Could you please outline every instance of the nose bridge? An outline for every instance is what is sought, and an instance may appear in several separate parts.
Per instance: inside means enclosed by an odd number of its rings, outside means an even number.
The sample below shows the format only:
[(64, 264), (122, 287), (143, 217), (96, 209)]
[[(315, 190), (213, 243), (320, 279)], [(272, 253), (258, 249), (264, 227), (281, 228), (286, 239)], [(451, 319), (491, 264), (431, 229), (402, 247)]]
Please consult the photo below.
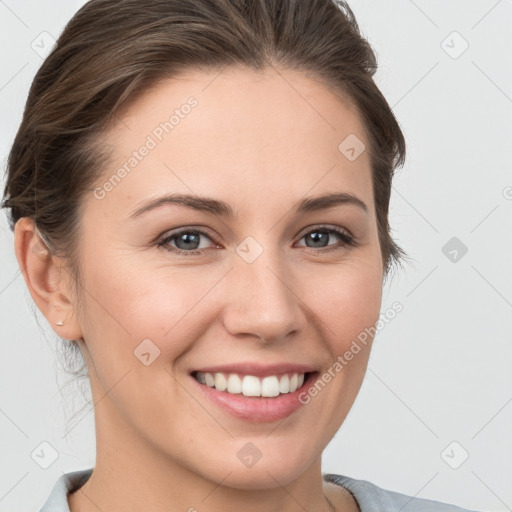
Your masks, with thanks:
[(233, 256), (233, 269), (230, 273), (230, 291), (225, 318), (225, 325), (232, 335), (249, 334), (255, 335), (265, 341), (277, 340), (300, 328), (300, 300), (294, 292), (293, 274), (288, 266), (281, 249), (272, 241), (272, 236), (266, 236), (265, 242), (261, 241), (264, 237), (259, 237), (259, 241), (249, 236), (236, 248), (236, 252)]

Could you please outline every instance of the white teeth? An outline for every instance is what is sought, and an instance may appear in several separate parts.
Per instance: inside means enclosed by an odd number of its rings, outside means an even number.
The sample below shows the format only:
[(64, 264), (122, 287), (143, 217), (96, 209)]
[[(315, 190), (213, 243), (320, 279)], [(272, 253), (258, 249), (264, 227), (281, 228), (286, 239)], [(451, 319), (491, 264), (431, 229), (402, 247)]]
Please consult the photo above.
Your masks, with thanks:
[(222, 373), (216, 373), (215, 376), (215, 388), (220, 391), (225, 391), (227, 388), (227, 380), (224, 374)]
[(288, 375), (283, 375), (280, 381), (279, 389), (280, 393), (289, 393), (290, 391), (289, 383), (289, 379)]
[(289, 383), (290, 389), (290, 393), (295, 391), (297, 388), (297, 383), (298, 381), (297, 374), (293, 374), (291, 378), (290, 379), (290, 385)]
[(242, 394), (245, 396), (261, 396), (261, 384), (260, 379), (254, 376), (247, 375), (243, 377), (242, 386)]
[(204, 375), (205, 379), (205, 383), (210, 387), (214, 387), (215, 385), (215, 380), (213, 375), (209, 373), (207, 373)]
[(258, 377), (250, 375), (246, 375), (241, 378), (238, 374), (230, 374), (218, 373), (196, 372), (196, 379), (201, 383), (214, 388), (220, 391), (225, 391), (232, 394), (238, 394), (242, 393), (245, 396), (250, 396), (275, 397), (281, 394), (292, 393), (302, 386), (304, 382), (304, 373), (285, 374), (280, 377), (274, 376), (267, 376), (261, 379)]
[(262, 379), (261, 384), (261, 396), (266, 397), (274, 397), (279, 395), (280, 391), (279, 379), (275, 376), (267, 376)]
[(238, 375), (234, 374), (230, 374), (227, 380), (227, 390), (228, 392), (233, 394), (237, 394), (242, 392), (242, 382)]

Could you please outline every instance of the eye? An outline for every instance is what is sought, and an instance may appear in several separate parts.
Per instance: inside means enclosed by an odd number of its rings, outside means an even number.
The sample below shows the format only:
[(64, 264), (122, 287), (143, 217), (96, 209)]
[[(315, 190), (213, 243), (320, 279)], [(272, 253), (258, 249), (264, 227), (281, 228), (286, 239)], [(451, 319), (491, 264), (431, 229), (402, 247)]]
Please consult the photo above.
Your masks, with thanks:
[[(191, 229), (183, 229), (164, 238), (157, 243), (158, 247), (162, 247), (166, 250), (187, 255), (200, 254), (204, 247), (201, 247), (200, 240), (201, 237), (205, 237), (211, 240), (213, 239), (208, 234), (201, 230)], [(168, 245), (175, 240), (178, 247), (176, 248)]]
[[(311, 240), (313, 244), (312, 246), (307, 246), (308, 249), (313, 248), (318, 248), (329, 247), (325, 250), (331, 250), (342, 249), (347, 246), (356, 246), (357, 242), (355, 237), (347, 232), (338, 228), (336, 228), (325, 226), (317, 226), (302, 236), (301, 239)], [(334, 234), (342, 242), (335, 245), (325, 245)], [(324, 253), (325, 251), (319, 251)]]
[[(203, 230), (188, 228), (170, 234), (157, 242), (157, 246), (163, 248), (168, 251), (187, 256), (196, 255), (200, 255), (209, 248), (201, 246), (201, 236), (213, 242), (215, 240)], [(358, 245), (356, 238), (347, 232), (337, 228), (323, 226), (319, 226), (304, 234), (300, 239), (312, 240), (313, 246), (305, 246), (316, 253), (331, 250), (342, 249), (348, 246), (354, 246)], [(338, 245), (329, 244), (325, 245), (334, 234), (340, 241)], [(313, 250), (320, 248), (328, 247), (319, 251)], [(171, 245), (174, 242), (176, 246)]]

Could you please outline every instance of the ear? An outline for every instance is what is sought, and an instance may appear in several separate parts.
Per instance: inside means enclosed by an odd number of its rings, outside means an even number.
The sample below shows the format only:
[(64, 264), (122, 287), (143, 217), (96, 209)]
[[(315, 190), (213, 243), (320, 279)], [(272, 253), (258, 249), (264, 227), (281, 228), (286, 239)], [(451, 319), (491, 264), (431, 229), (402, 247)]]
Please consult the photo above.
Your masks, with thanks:
[[(51, 255), (48, 248), (36, 230), (33, 219), (24, 216), (16, 222), (14, 230), (15, 244), (15, 251), (19, 266), (31, 295), (34, 301), (49, 323), (59, 337), (70, 340), (77, 340), (82, 338), (82, 332), (76, 317), (76, 312), (73, 302), (72, 290), (69, 285), (72, 278), (60, 259)], [(57, 323), (63, 322), (63, 326)]]

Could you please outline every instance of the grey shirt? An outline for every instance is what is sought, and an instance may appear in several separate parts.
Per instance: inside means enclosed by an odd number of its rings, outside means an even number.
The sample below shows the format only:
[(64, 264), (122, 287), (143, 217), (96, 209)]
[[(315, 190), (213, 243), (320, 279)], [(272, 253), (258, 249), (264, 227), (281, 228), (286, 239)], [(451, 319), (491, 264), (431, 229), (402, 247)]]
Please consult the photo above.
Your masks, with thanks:
[[(383, 489), (367, 481), (354, 479), (346, 476), (334, 474), (323, 474), (324, 480), (341, 486), (348, 490), (357, 502), (362, 512), (475, 512), (452, 505), (435, 501), (417, 498)], [(45, 503), (39, 512), (69, 512), (69, 507), (67, 501), (67, 495), (81, 487), (88, 480), (94, 468), (89, 469), (65, 473), (58, 479)]]

